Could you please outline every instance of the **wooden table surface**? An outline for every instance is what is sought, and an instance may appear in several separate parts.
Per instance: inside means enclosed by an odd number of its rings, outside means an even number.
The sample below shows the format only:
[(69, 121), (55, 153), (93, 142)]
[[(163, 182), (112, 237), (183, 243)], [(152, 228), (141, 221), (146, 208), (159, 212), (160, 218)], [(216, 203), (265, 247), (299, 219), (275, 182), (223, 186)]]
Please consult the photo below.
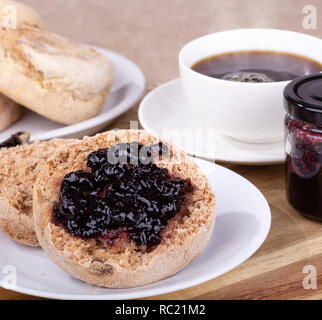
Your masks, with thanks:
[[(75, 40), (101, 46), (120, 53), (135, 61), (143, 70), (147, 79), (147, 92), (158, 85), (173, 78), (178, 77), (177, 54), (181, 46), (188, 41), (201, 35), (221, 30), (244, 27), (264, 27), (288, 29), (322, 37), (322, 26), (317, 25), (317, 30), (305, 30), (302, 25), (303, 7), (308, 4), (307, 0), (267, 0), (263, 1), (251, 0), (183, 0), (45, 0), (24, 0), (23, 2), (37, 9), (44, 18), (49, 29)], [(283, 165), (267, 166), (245, 166), (226, 164), (224, 165), (247, 178), (261, 190), (268, 201), (272, 212), (272, 225), (268, 237), (262, 246), (251, 258), (235, 269), (213, 280), (192, 288), (156, 297), (158, 299), (322, 299), (322, 223), (306, 220), (288, 205), (285, 196), (284, 174)], [(308, 265), (314, 265), (317, 270), (317, 289), (304, 289), (302, 283), (305, 276), (302, 269)], [(137, 105), (114, 122), (109, 128), (129, 128), (129, 120), (137, 120)], [(36, 298), (0, 288), (0, 299), (36, 299)], [(322, 16), (322, 3), (318, 0), (309, 0), (310, 4), (316, 6), (318, 18)]]

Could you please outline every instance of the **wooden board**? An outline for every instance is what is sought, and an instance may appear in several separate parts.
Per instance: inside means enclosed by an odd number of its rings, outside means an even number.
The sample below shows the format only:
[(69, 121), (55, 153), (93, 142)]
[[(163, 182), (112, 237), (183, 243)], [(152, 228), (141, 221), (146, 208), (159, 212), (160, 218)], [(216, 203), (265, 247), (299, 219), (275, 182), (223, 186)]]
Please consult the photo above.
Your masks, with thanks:
[[(135, 0), (78, 1), (36, 0), (21, 0), (36, 8), (44, 16), (49, 29), (76, 40), (108, 48), (131, 58), (143, 68), (147, 78), (147, 85), (149, 89), (178, 76), (177, 54), (181, 46), (188, 41), (201, 35), (221, 30), (242, 27), (265, 27), (289, 29), (322, 37), (322, 29), (304, 30), (302, 26), (302, 10), (308, 0), (284, 0), (282, 6), (280, 0), (261, 1), (253, 0), (227, 0), (223, 1), (203, 0), (198, 1), (192, 0), (151, 0), (147, 1)], [(220, 277), (199, 286), (153, 298), (162, 299), (322, 299), (322, 224), (303, 218), (289, 206), (285, 198), (284, 175), (283, 166), (247, 166), (225, 165), (248, 179), (260, 189), (268, 200), (272, 213), (272, 225), (270, 233), (263, 245), (252, 257), (235, 269)], [(307, 290), (303, 288), (302, 283), (304, 277), (303, 268), (307, 265), (314, 265), (317, 269), (317, 290)], [(116, 121), (110, 128), (129, 128), (129, 120), (137, 120), (137, 108), (134, 108)], [(36, 299), (33, 297), (0, 289), (0, 299)], [(318, 15), (322, 16), (322, 4), (320, 0), (311, 0), (309, 4), (316, 5)]]

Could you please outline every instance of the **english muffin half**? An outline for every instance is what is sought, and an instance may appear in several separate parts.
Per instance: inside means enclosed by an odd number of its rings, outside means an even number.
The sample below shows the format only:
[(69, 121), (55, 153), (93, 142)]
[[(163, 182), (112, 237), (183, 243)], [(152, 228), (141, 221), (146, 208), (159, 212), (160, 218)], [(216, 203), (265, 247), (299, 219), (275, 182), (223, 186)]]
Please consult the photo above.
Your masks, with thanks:
[(176, 273), (199, 255), (209, 241), (214, 225), (215, 217), (214, 212), (215, 206), (214, 195), (205, 176), (196, 164), (180, 150), (157, 137), (140, 130), (122, 130), (108, 132), (91, 137), (86, 137), (81, 141), (62, 148), (46, 161), (36, 181), (33, 196), (33, 206), (36, 232), (39, 243), (53, 261), (65, 271), (75, 277), (93, 285), (115, 288), (123, 288), (139, 286), (154, 282)]
[(70, 143), (73, 140), (56, 139), (46, 142), (36, 142), (10, 148), (2, 148), (0, 151), (0, 228), (13, 240), (19, 243), (31, 246), (39, 246), (34, 227), (32, 205), (33, 200), (32, 196), (34, 184), (45, 161), (49, 157), (54, 153), (56, 149), (63, 145)]
[(0, 29), (0, 92), (16, 102), (50, 119), (63, 124), (73, 124), (90, 118), (96, 115), (101, 111), (103, 103), (111, 88), (114, 78), (114, 65), (109, 59), (96, 51), (40, 28), (25, 25), (16, 29)]

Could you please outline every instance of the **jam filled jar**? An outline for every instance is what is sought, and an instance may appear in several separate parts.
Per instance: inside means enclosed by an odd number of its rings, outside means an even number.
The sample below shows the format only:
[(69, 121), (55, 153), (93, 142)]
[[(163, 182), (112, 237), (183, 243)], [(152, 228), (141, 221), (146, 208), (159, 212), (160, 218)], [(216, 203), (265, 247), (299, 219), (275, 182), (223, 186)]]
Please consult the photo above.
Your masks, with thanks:
[(292, 206), (303, 215), (310, 218), (322, 221), (322, 74), (315, 74), (296, 79), (287, 85), (284, 91), (285, 105), (287, 112), (285, 119), (285, 147), (287, 159), (285, 168), (286, 178), (286, 187), (287, 199)]

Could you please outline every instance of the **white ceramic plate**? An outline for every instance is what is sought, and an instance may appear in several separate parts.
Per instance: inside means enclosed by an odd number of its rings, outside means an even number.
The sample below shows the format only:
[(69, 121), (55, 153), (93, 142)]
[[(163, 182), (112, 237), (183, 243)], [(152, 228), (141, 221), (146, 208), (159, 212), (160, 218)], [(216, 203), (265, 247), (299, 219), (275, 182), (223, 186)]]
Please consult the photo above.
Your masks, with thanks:
[(110, 122), (133, 106), (141, 97), (145, 88), (145, 78), (141, 70), (133, 62), (118, 54), (102, 48), (86, 45), (96, 50), (110, 58), (115, 65), (116, 73), (115, 80), (110, 93), (104, 104), (102, 111), (96, 116), (88, 120), (72, 125), (67, 126), (47, 119), (25, 108), (22, 118), (16, 123), (0, 133), (0, 141), (4, 140), (17, 131), (26, 130), (30, 132), (32, 141), (39, 140), (46, 140), (57, 137), (76, 138), (81, 138), (85, 135), (91, 135), (106, 127)]
[[(268, 144), (259, 144), (247, 143), (229, 138), (221, 134), (213, 128), (205, 128), (203, 115), (194, 113), (183, 93), (181, 88), (180, 79), (175, 79), (160, 86), (152, 91), (142, 100), (139, 110), (139, 119), (143, 128), (166, 138), (179, 146), (189, 154), (208, 160), (252, 165), (257, 164), (261, 165), (266, 164), (276, 164), (285, 162), (285, 156), (283, 142), (272, 143)], [(201, 131), (203, 135), (201, 141), (196, 139), (200, 136)]]
[(226, 273), (240, 264), (248, 258), (258, 249), (265, 239), (270, 229), (271, 216), (269, 207), (264, 197), (257, 188), (245, 179), (232, 171), (212, 163), (196, 159), (197, 163), (207, 176), (216, 195), (216, 222), (214, 232), (210, 242), (202, 254), (185, 268), (173, 276), (153, 284), (141, 287), (128, 289), (107, 289), (93, 287), (71, 277), (56, 266), (41, 249), (28, 247), (17, 244), (6, 237), (4, 233), (0, 232), (0, 284), (4, 285), (5, 274), (1, 273), (11, 270), (7, 265), (15, 266), (17, 273), (17, 285), (11, 289), (20, 292), (37, 296), (62, 299), (131, 299), (162, 294), (183, 289), (197, 285)]

